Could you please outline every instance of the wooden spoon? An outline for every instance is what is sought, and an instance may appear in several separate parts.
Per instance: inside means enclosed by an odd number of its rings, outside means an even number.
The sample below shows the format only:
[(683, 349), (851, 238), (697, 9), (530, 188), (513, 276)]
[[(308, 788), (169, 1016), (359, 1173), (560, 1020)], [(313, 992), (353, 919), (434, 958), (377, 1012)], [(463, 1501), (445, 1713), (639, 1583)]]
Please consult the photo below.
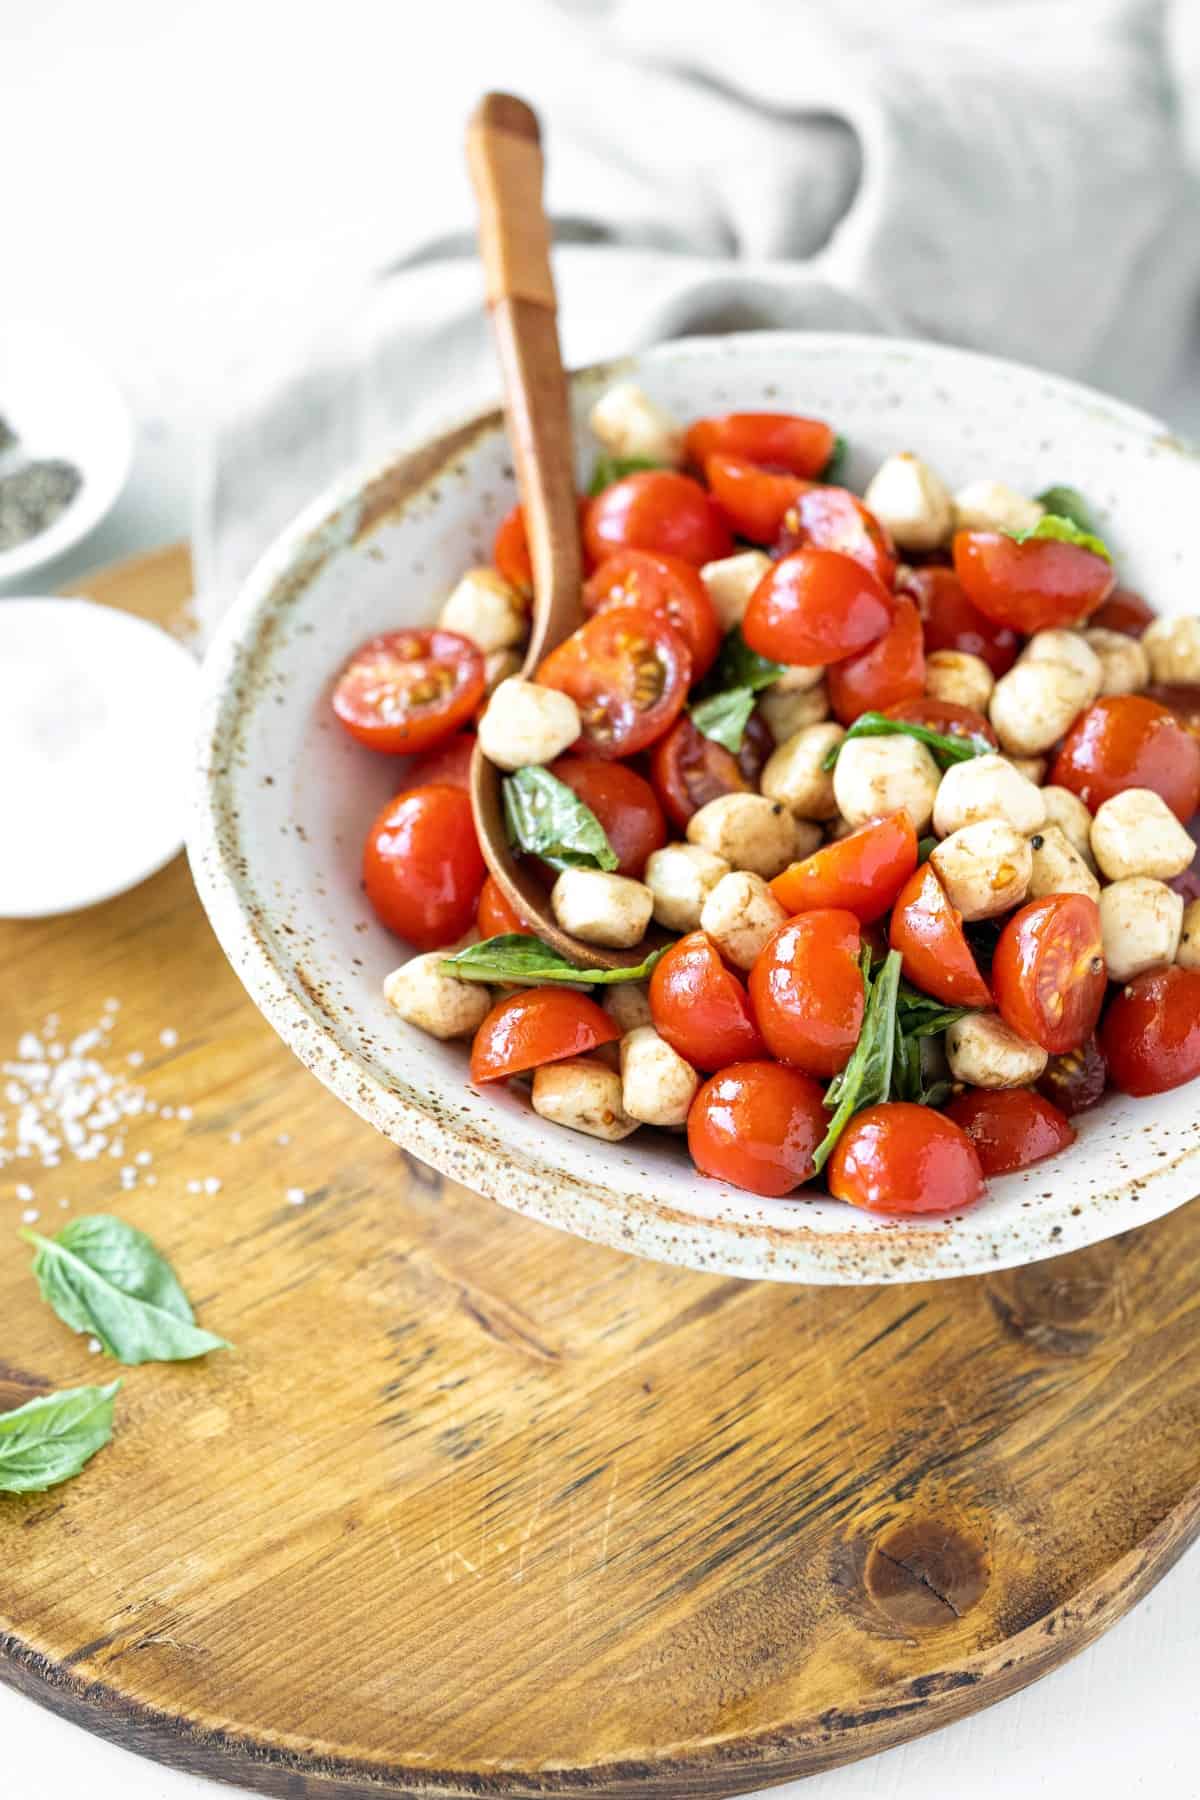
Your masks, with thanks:
[[(504, 380), (506, 417), (532, 559), (534, 590), (532, 626), (523, 672), (531, 677), (545, 655), (583, 622), (581, 599), (582, 571), (569, 403), (556, 326), (556, 299), (549, 257), (549, 232), (542, 201), (543, 164), (538, 119), (528, 104), (511, 95), (490, 92), (476, 106), (467, 133), (468, 160), (479, 209), (479, 240), (489, 306)], [(589, 968), (632, 967), (644, 960), (650, 945), (617, 951), (586, 943), (563, 931), (552, 917), (545, 892), (531, 870), (522, 866), (508, 845), (498, 769), (476, 747), (471, 768), (471, 794), (476, 831), (488, 869), (508, 902), (529, 922), (539, 938), (573, 962)]]

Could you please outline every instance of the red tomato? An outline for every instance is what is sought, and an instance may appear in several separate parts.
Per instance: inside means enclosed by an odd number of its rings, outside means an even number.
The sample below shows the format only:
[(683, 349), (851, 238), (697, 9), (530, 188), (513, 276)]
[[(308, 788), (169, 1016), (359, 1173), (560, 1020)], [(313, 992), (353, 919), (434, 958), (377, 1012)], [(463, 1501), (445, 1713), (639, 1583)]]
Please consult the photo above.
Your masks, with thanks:
[(1074, 1142), (1077, 1134), (1063, 1113), (1040, 1094), (1026, 1088), (990, 1091), (970, 1090), (954, 1098), (945, 1109), (945, 1115), (964, 1131), (974, 1146), (985, 1177), (1015, 1171), (1060, 1152)]
[(1078, 1047), (1061, 1055), (1050, 1057), (1045, 1070), (1036, 1083), (1039, 1092), (1062, 1112), (1071, 1116), (1090, 1109), (1101, 1100), (1107, 1084), (1107, 1067), (1095, 1036), (1091, 1035)]
[(853, 558), (829, 549), (804, 548), (778, 561), (753, 591), (741, 625), (746, 643), (761, 654), (781, 663), (808, 665), (832, 663), (866, 649), (887, 631), (893, 614), (890, 596), (877, 578)]
[(1109, 560), (1076, 544), (1049, 539), (1029, 538), (1022, 542), (999, 531), (958, 531), (953, 540), (954, 568), (970, 602), (990, 619), (1028, 635), (1044, 629), (1071, 626), (1089, 617), (1111, 593), (1116, 580)]
[(736, 535), (759, 544), (773, 543), (781, 530), (785, 516), (810, 484), (793, 475), (773, 473), (739, 457), (721, 454), (705, 458), (704, 473), (710, 490)]
[(991, 995), (963, 931), (961, 914), (953, 908), (936, 872), (928, 862), (915, 870), (897, 898), (889, 928), (890, 945), (901, 952), (904, 977), (924, 992), (950, 1006), (990, 1007)]
[(909, 570), (902, 585), (915, 599), (923, 622), (926, 653), (952, 650), (974, 654), (984, 660), (998, 679), (1011, 667), (1018, 653), (1020, 641), (1013, 630), (990, 619), (976, 609), (968, 599), (956, 574), (950, 567), (928, 566)]
[(629, 756), (661, 737), (681, 712), (691, 681), (691, 659), (685, 642), (665, 619), (634, 607), (611, 607), (594, 616), (547, 655), (538, 668), (537, 681), (568, 693), (578, 704), (583, 724), (582, 742), (596, 756), (606, 759)]
[(831, 1194), (867, 1211), (901, 1215), (956, 1212), (974, 1203), (983, 1193), (983, 1173), (978, 1155), (966, 1133), (949, 1118), (925, 1106), (908, 1103), (884, 1103), (867, 1108), (854, 1117), (841, 1136), (828, 1165), (828, 1182)]
[(1075, 720), (1054, 763), (1051, 781), (1077, 794), (1093, 812), (1114, 795), (1133, 786), (1155, 790), (1185, 825), (1200, 805), (1200, 744), (1174, 717), (1166, 707), (1141, 695), (1103, 696)]
[(370, 828), (364, 849), (363, 877), (366, 893), (378, 917), (391, 930), (423, 951), (453, 943), (472, 925), (486, 870), (473, 825), (470, 800), (465, 790), (443, 783), (404, 790), (387, 803)]
[(510, 904), (493, 878), (489, 875), (484, 882), (478, 901), (476, 923), (482, 938), (510, 934), (532, 934), (532, 926)]
[(1140, 594), (1123, 587), (1117, 587), (1090, 618), (1091, 627), (1115, 630), (1139, 639), (1157, 615), (1154, 610)]
[(890, 588), (895, 577), (896, 557), (889, 534), (858, 498), (842, 487), (814, 485), (801, 494), (785, 520), (775, 553), (785, 555), (804, 545), (837, 551), (859, 562), (878, 578), (885, 588)]
[(551, 773), (567, 785), (598, 818), (619, 861), (618, 874), (640, 879), (649, 856), (668, 841), (667, 824), (653, 788), (642, 776), (623, 764), (567, 756), (551, 764)]
[(755, 961), (749, 977), (750, 996), (758, 1026), (772, 1056), (811, 1075), (827, 1079), (843, 1068), (857, 1042), (864, 1012), (864, 984), (859, 964), (860, 940), (859, 920), (843, 909), (824, 909), (800, 914), (776, 928)]
[(621, 1033), (609, 1016), (592, 999), (564, 987), (530, 988), (500, 1000), (486, 1016), (473, 1041), (470, 1064), (470, 1080), (476, 1084), (503, 1079), (564, 1058), (582, 1055), (598, 1046), (617, 1040)]
[[(492, 557), (494, 565), (510, 584), (527, 597), (533, 593), (533, 577), (532, 562), (522, 507), (518, 505), (511, 510), (500, 523), (493, 544)], [(577, 503), (581, 533), (588, 503), (586, 497), (580, 496)]]
[(455, 633), (438, 629), (389, 633), (371, 639), (357, 650), (340, 674), (332, 698), (333, 711), (341, 724), (356, 740), (373, 749), (391, 753), (417, 752), (444, 741), (471, 717), (484, 694), (485, 674), (482, 655), (472, 643)]
[(584, 613), (591, 614), (611, 605), (640, 607), (665, 617), (685, 641), (692, 656), (692, 681), (702, 678), (715, 660), (721, 645), (721, 633), (711, 599), (695, 567), (676, 557), (655, 555), (641, 550), (618, 551), (605, 559), (583, 588)]
[(1099, 1038), (1114, 1084), (1126, 1093), (1141, 1097), (1164, 1092), (1200, 1076), (1200, 970), (1173, 966), (1140, 974), (1118, 991), (1107, 1011)]
[(887, 632), (867, 649), (828, 668), (828, 691), (833, 713), (843, 725), (849, 726), (861, 713), (921, 701), (925, 682), (925, 660), (922, 627), (915, 603), (898, 596)]
[(995, 949), (992, 972), (995, 1003), (1003, 1018), (1021, 1036), (1055, 1055), (1077, 1048), (1096, 1028), (1107, 985), (1098, 906), (1090, 897), (1076, 893), (1049, 896), (1026, 904), (1006, 923)]
[(973, 737), (978, 736), (987, 740), (994, 748), (998, 748), (998, 740), (990, 723), (981, 713), (961, 705), (920, 695), (880, 709), (889, 717), (920, 725), (944, 735)]
[(734, 545), (720, 508), (700, 484), (689, 477), (670, 470), (653, 470), (630, 474), (605, 489), (589, 503), (584, 520), (584, 546), (595, 565), (619, 549), (638, 549), (675, 556), (696, 566), (727, 556)]
[(684, 442), (689, 462), (701, 468), (714, 453), (743, 459), (767, 469), (783, 470), (800, 477), (817, 478), (828, 465), (834, 452), (836, 439), (832, 427), (821, 421), (788, 414), (767, 412), (734, 414), (697, 420), (689, 429)]
[(406, 783), (412, 786), (440, 784), (469, 788), (470, 768), (476, 740), (473, 732), (460, 732), (454, 734), (441, 745), (414, 758), (404, 771)]
[(730, 1063), (762, 1057), (763, 1046), (743, 984), (725, 965), (711, 940), (699, 930), (676, 941), (655, 966), (649, 985), (649, 1000), (655, 1029), (681, 1056), (698, 1068), (712, 1072)]
[(754, 791), (763, 766), (774, 748), (768, 728), (758, 714), (752, 714), (744, 734), (742, 747), (736, 756), (698, 731), (689, 716), (683, 715), (650, 752), (651, 776), (665, 810), (676, 826), (683, 831), (693, 814), (708, 801), (726, 793)]
[(851, 912), (863, 923), (872, 923), (889, 911), (917, 865), (918, 847), (917, 835), (907, 811), (901, 810), (868, 822), (846, 837), (825, 846), (791, 866), (770, 883), (773, 893), (789, 914), (832, 908)]
[(782, 1198), (813, 1173), (813, 1153), (824, 1136), (828, 1121), (819, 1084), (800, 1073), (767, 1060), (736, 1063), (712, 1076), (698, 1091), (687, 1117), (688, 1144), (693, 1161), (701, 1172), (757, 1194)]

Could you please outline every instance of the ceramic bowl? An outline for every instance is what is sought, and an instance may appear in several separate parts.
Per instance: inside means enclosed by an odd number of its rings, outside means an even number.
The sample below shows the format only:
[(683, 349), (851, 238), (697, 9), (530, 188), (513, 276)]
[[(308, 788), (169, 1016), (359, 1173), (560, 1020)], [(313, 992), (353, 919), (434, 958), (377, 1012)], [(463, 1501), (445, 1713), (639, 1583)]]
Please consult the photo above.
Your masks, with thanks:
[[(381, 1002), (381, 978), (406, 952), (372, 916), (359, 886), (360, 845), (371, 818), (400, 783), (396, 765), (351, 743), (329, 716), (331, 681), (361, 640), (381, 630), (429, 622), (461, 570), (486, 559), (495, 526), (515, 497), (502, 421), (489, 414), (377, 466), (354, 472), (301, 516), (261, 561), (227, 618), (205, 668), (191, 855), (198, 888), (221, 943), (256, 1004), (293, 1051), (327, 1086), (397, 1144), (488, 1197), (550, 1224), (630, 1252), (709, 1271), (798, 1282), (881, 1283), (1000, 1269), (1082, 1246), (1165, 1213), (1200, 1189), (1195, 1087), (1142, 1103), (1114, 1096), (1079, 1121), (1079, 1141), (1065, 1156), (992, 1183), (989, 1197), (964, 1216), (921, 1222), (879, 1220), (830, 1199), (763, 1200), (696, 1174), (679, 1139), (645, 1129), (615, 1146), (547, 1125), (533, 1113), (524, 1089), (472, 1091), (463, 1046), (441, 1044), (398, 1021)], [(653, 397), (684, 418), (733, 409), (788, 409), (830, 418), (851, 444), (848, 481), (859, 490), (885, 453), (916, 448), (956, 487), (973, 477), (996, 476), (1029, 493), (1068, 482), (1089, 496), (1125, 579), (1166, 612), (1194, 607), (1200, 587), (1200, 553), (1186, 524), (1200, 511), (1200, 464), (1148, 417), (1085, 389), (1019, 366), (931, 345), (831, 334), (754, 334), (673, 343), (573, 379), (582, 481), (592, 456), (584, 423), (591, 400), (616, 375), (635, 375)]]

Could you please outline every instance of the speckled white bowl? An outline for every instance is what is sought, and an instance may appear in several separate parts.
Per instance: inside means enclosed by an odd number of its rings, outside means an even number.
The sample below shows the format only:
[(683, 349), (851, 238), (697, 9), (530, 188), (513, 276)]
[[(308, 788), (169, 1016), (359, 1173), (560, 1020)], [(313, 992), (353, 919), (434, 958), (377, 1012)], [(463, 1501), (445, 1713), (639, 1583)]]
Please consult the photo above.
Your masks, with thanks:
[[(879, 1283), (998, 1269), (1082, 1246), (1161, 1215), (1200, 1190), (1196, 1087), (1144, 1102), (1113, 1098), (1081, 1120), (1079, 1143), (1063, 1157), (993, 1183), (989, 1198), (965, 1216), (926, 1223), (887, 1223), (830, 1200), (764, 1201), (696, 1175), (680, 1142), (646, 1129), (615, 1146), (556, 1129), (536, 1118), (522, 1090), (474, 1092), (467, 1084), (466, 1054), (402, 1024), (383, 1007), (379, 983), (404, 952), (371, 915), (359, 887), (359, 849), (367, 824), (398, 783), (395, 765), (352, 744), (329, 718), (330, 681), (354, 646), (376, 631), (429, 621), (462, 568), (485, 559), (496, 524), (515, 496), (502, 424), (490, 415), (373, 469), (355, 471), (307, 511), (261, 561), (230, 614), (206, 664), (191, 857), (198, 888), (221, 943), (253, 999), (287, 1044), (326, 1085), (394, 1141), (483, 1194), (548, 1223), (635, 1253), (711, 1271), (800, 1282)], [(1017, 366), (936, 346), (841, 335), (761, 333), (667, 344), (619, 366), (683, 418), (735, 408), (785, 408), (830, 418), (851, 443), (849, 481), (860, 489), (884, 453), (914, 447), (956, 485), (987, 474), (1032, 493), (1056, 481), (1077, 485), (1094, 505), (1124, 577), (1167, 612), (1196, 605), (1200, 560), (1190, 524), (1200, 510), (1200, 464), (1148, 417), (1072, 384)], [(591, 456), (583, 424), (591, 398), (616, 373), (611, 366), (574, 379), (582, 473)]]

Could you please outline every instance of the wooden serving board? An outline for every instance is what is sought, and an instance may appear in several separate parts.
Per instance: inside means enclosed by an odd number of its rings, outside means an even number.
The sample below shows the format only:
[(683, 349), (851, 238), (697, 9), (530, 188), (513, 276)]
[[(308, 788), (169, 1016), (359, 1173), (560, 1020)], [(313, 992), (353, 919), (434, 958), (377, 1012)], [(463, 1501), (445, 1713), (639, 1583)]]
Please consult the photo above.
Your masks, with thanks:
[[(75, 1481), (42, 1496), (0, 1498), (0, 1676), (57, 1712), (145, 1754), (279, 1796), (729, 1795), (867, 1755), (996, 1701), (1073, 1655), (1147, 1591), (1200, 1529), (1200, 1213), (1194, 1205), (1126, 1237), (1012, 1274), (903, 1287), (810, 1290), (699, 1276), (579, 1242), (484, 1202), (407, 1159), (325, 1093), (276, 1041), (223, 962), (180, 860), (139, 891), (67, 921), (0, 925), (0, 1057), (51, 1011), (65, 1036), (111, 1019), (96, 1056), (136, 1078), (163, 1111), (131, 1120), (121, 1158), (0, 1169), (0, 1406), (114, 1373), (41, 1304), (16, 1239), (18, 1178), (33, 1186), (45, 1229), (81, 1210), (115, 1210), (150, 1232), (173, 1259), (205, 1323), (237, 1346), (201, 1362), (126, 1370), (114, 1441)], [(123, 565), (89, 584), (96, 597), (165, 619), (178, 617), (189, 576), (178, 550)]]

